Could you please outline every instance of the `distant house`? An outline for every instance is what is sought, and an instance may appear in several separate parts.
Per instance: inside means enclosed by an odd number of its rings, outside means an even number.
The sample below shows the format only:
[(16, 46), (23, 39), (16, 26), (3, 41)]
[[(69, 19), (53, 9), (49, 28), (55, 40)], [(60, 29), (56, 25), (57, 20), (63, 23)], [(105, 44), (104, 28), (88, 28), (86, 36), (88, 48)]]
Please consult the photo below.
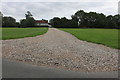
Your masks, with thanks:
[(48, 22), (48, 20), (41, 19), (43, 20), (36, 20), (36, 26), (45, 27), (51, 27), (51, 26)]

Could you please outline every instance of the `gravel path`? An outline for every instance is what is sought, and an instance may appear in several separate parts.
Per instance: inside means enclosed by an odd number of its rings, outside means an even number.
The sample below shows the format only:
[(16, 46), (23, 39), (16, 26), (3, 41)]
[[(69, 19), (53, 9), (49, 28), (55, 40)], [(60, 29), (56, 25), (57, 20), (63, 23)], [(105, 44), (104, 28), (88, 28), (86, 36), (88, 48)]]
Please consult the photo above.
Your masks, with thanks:
[(46, 34), (34, 37), (25, 38), (21, 39), (3, 40), (2, 41), (2, 51), (3, 57), (7, 59), (21, 61), (26, 63), (35, 64), (33, 65), (47, 66), (59, 68), (70, 70), (86, 72), (96, 72), (113, 71), (117, 71), (118, 69), (118, 50), (107, 47), (103, 45), (91, 43), (89, 42), (78, 40), (77, 38), (70, 34), (66, 32), (64, 32), (54, 28), (50, 28)]

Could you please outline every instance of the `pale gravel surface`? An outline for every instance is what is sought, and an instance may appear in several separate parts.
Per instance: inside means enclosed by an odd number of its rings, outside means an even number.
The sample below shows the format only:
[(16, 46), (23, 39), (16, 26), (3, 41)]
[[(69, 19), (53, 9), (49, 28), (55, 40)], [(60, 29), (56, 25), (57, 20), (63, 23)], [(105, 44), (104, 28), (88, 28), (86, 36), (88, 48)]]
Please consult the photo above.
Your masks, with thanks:
[(70, 34), (66, 32), (64, 32), (54, 28), (50, 28), (46, 34), (34, 37), (25, 38), (21, 39), (3, 40), (2, 41), (2, 50), (3, 58), (8, 58), (6, 59), (21, 61), (23, 62), (41, 66), (46, 66), (60, 68), (70, 70), (88, 72), (94, 72), (113, 71), (117, 71), (118, 69), (118, 50), (107, 47), (103, 45), (91, 43), (89, 42), (78, 40), (77, 38)]

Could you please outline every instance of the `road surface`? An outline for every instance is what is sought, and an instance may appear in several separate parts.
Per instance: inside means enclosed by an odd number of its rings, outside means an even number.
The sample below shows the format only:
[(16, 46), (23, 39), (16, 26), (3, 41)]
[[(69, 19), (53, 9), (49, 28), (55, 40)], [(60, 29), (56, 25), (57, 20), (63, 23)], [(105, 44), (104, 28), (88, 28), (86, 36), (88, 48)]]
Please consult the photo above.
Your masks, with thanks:
[(116, 78), (118, 77), (118, 73), (116, 72), (89, 72), (91, 73), (83, 72), (76, 72), (64, 70), (52, 68), (36, 66), (32, 65), (19, 62), (10, 61), (5, 59), (3, 59), (3, 72), (2, 77), (5, 78)]

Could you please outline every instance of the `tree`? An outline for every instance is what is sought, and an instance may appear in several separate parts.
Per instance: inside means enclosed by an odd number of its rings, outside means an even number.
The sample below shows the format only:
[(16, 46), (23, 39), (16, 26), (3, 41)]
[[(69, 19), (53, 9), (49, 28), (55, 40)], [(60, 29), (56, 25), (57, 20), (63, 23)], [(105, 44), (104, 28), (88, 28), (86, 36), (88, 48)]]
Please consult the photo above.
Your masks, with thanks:
[(105, 15), (101, 13), (91, 12), (88, 13), (83, 11), (84, 10), (80, 10), (76, 12), (72, 17), (79, 19), (78, 20), (79, 25), (82, 29), (83, 27), (88, 28), (115, 28), (116, 24), (117, 16), (115, 19), (114, 16), (110, 15), (106, 17)]
[(84, 22), (84, 18), (85, 12), (82, 10), (78, 10), (74, 15), (75, 18), (77, 18), (78, 22), (80, 25), (80, 26), (84, 26), (85, 25)]
[(2, 26), (5, 27), (16, 27), (16, 20), (12, 17), (3, 17), (2, 20)]
[(16, 22), (16, 27), (20, 27), (20, 23), (18, 22)]
[(0, 27), (2, 27), (2, 19), (3, 15), (0, 11)]
[(71, 26), (71, 28), (80, 28), (79, 25), (80, 27), (80, 23), (78, 22), (80, 22), (78, 18), (72, 15), (71, 18), (72, 18), (69, 23)]
[(28, 12), (25, 14), (26, 19), (25, 23), (26, 21), (26, 27), (34, 27), (35, 25), (35, 19), (31, 16), (33, 16), (30, 11), (26, 11)]
[(50, 23), (53, 27), (58, 28), (78, 28), (78, 20), (74, 18), (75, 19), (68, 19), (65, 17), (60, 18), (58, 17), (54, 17), (54, 18), (50, 20)]
[(54, 17), (54, 18), (50, 20), (50, 24), (52, 24), (52, 26), (56, 28), (60, 28), (61, 26), (61, 22), (59, 17)]
[(115, 28), (120, 29), (120, 14), (116, 14), (118, 15), (113, 16), (116, 23)]
[(21, 21), (20, 19), (20, 27), (26, 27), (26, 19), (22, 19)]
[(71, 27), (70, 23), (70, 19), (69, 21), (66, 17), (62, 17), (60, 20), (61, 24), (61, 27), (64, 28), (70, 28)]
[(30, 11), (27, 11), (26, 15), (25, 13), (26, 19), (32, 17), (33, 16)]
[(112, 15), (110, 15), (106, 17), (107, 21), (106, 24), (107, 22), (107, 27), (111, 28), (115, 28), (115, 26), (117, 26), (115, 19)]
[(68, 19), (65, 17), (61, 18), (57, 17), (55, 17), (52, 19), (50, 21), (53, 27), (60, 28), (120, 28), (120, 15), (111, 16), (113, 15), (111, 15), (107, 16), (101, 13), (91, 12), (88, 13), (83, 11), (84, 10), (78, 10), (75, 14), (70, 17), (73, 19)]

